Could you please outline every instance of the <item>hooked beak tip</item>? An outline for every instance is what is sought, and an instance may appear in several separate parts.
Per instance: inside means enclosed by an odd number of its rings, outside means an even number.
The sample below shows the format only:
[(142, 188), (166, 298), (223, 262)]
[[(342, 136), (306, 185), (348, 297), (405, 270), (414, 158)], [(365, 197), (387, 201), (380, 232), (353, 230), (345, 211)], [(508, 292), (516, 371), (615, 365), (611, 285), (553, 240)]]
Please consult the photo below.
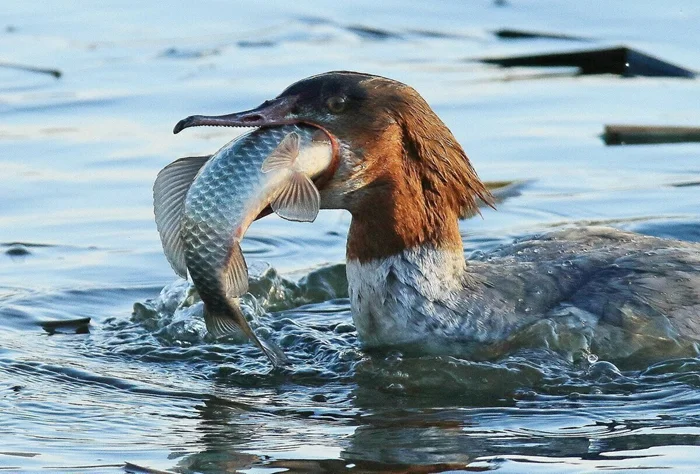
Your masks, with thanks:
[(191, 116), (186, 118), (179, 121), (175, 126), (173, 130), (173, 134), (177, 134), (186, 128), (188, 128), (189, 124), (192, 122), (193, 116)]

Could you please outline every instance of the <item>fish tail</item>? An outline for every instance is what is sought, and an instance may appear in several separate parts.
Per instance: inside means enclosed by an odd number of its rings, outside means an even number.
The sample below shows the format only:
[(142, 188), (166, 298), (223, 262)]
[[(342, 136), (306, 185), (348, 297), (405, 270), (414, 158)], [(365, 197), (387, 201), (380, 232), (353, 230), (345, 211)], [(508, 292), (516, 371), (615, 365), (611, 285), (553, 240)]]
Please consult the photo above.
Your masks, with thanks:
[(228, 301), (223, 305), (217, 305), (217, 309), (210, 308), (205, 305), (204, 310), (204, 317), (208, 332), (217, 337), (243, 333), (253, 341), (265, 354), (276, 368), (289, 365), (289, 361), (281, 349), (273, 342), (260, 339), (253, 331), (248, 324), (242, 311), (238, 304)]
[(290, 361), (278, 345), (271, 341), (261, 339), (255, 336), (254, 341), (258, 346), (265, 354), (269, 359), (274, 367), (277, 368), (290, 365)]

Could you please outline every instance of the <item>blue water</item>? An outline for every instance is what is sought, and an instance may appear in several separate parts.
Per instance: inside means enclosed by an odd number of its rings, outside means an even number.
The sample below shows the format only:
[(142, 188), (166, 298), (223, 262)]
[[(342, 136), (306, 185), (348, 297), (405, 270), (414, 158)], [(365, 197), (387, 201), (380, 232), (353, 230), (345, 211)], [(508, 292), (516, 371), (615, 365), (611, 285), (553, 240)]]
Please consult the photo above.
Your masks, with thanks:
[[(253, 107), (298, 79), (327, 70), (349, 69), (389, 76), (416, 87), (451, 128), (485, 181), (526, 181), (520, 193), (460, 225), (467, 252), (486, 251), (516, 238), (565, 225), (598, 223), (658, 236), (700, 241), (700, 186), (700, 169), (700, 144), (605, 147), (600, 137), (606, 123), (700, 126), (698, 80), (664, 78), (574, 77), (547, 69), (501, 69), (468, 60), (479, 57), (626, 45), (693, 70), (700, 70), (700, 4), (694, 1), (533, 1), (357, 2), (199, 2), (103, 1), (81, 4), (64, 0), (40, 3), (7, 0), (0, 11), (0, 62), (60, 69), (60, 78), (0, 66), (0, 468), (12, 472), (138, 472), (124, 462), (180, 473), (252, 472), (426, 472), (496, 470), (503, 472), (694, 471), (700, 461), (700, 361), (693, 358), (619, 367), (594, 357), (573, 362), (544, 351), (528, 351), (490, 362), (363, 352), (357, 343), (344, 284), (344, 253), (349, 214), (324, 210), (314, 224), (296, 224), (269, 217), (252, 226), (243, 245), (255, 279), (244, 305), (279, 340), (296, 365), (287, 372), (272, 372), (254, 345), (209, 340), (189, 303), (173, 311), (186, 295), (163, 256), (152, 215), (151, 186), (159, 169), (179, 156), (213, 152), (241, 131), (203, 127), (172, 136), (172, 126), (186, 115), (227, 113)], [(497, 39), (491, 32), (504, 27), (577, 35), (589, 41)], [(92, 318), (89, 327), (43, 328), (42, 322)]]

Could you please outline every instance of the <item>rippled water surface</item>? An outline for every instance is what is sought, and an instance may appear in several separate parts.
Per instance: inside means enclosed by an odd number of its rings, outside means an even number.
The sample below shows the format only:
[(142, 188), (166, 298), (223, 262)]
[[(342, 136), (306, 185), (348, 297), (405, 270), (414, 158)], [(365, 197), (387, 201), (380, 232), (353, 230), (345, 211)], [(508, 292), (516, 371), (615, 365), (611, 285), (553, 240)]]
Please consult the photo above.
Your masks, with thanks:
[[(200, 2), (102, 1), (83, 4), (59, 0), (46, 3), (5, 1), (0, 18), (0, 128), (0, 469), (16, 472), (143, 472), (133, 465), (182, 473), (250, 472), (440, 472), (444, 471), (561, 472), (636, 470), (693, 472), (700, 462), (700, 360), (693, 358), (617, 365), (591, 354), (570, 358), (542, 350), (525, 350), (497, 360), (478, 362), (449, 357), (362, 352), (352, 324), (343, 266), (348, 213), (324, 210), (314, 224), (296, 224), (269, 217), (253, 225), (243, 245), (254, 278), (244, 304), (259, 330), (275, 337), (294, 362), (292, 369), (272, 372), (256, 347), (233, 340), (215, 341), (206, 336), (197, 300), (183, 280), (177, 280), (162, 254), (152, 215), (151, 186), (158, 170), (178, 156), (213, 152), (241, 131), (232, 129), (193, 129), (173, 137), (172, 126), (186, 115), (226, 113), (253, 107), (302, 77), (332, 69), (360, 70), (393, 77), (416, 87), (457, 135), (484, 180), (525, 182), (497, 208), (460, 224), (468, 254), (487, 251), (518, 237), (569, 224), (601, 223), (652, 235), (700, 242), (700, 147), (696, 144), (606, 147), (600, 138), (605, 123), (700, 126), (698, 80), (666, 78), (577, 77), (548, 69), (502, 69), (473, 62), (472, 58), (626, 45), (694, 70), (700, 69), (700, 6), (695, 1), (655, 2), (457, 1), (435, 2)], [(492, 31), (505, 28), (561, 33), (586, 39), (499, 39)], [(8, 63), (61, 70), (61, 77), (7, 67)]]

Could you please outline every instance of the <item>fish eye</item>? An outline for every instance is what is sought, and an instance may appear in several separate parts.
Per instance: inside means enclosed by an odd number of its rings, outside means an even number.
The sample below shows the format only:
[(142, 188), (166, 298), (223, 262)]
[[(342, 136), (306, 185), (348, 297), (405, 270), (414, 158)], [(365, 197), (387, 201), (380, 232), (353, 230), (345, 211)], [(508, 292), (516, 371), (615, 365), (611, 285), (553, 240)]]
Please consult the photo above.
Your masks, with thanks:
[(346, 107), (347, 103), (347, 99), (342, 96), (333, 96), (328, 99), (326, 103), (327, 106), (330, 111), (331, 112), (336, 114), (344, 111)]

